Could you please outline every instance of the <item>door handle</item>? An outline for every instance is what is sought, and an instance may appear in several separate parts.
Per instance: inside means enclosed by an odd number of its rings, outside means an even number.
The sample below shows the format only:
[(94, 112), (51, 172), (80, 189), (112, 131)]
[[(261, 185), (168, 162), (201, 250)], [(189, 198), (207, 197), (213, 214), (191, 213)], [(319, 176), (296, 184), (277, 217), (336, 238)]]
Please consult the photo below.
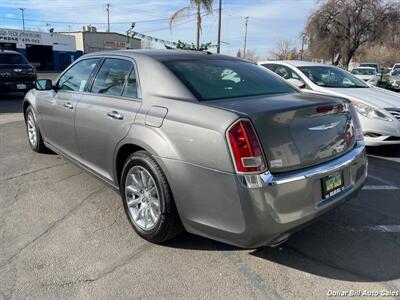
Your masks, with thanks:
[(73, 109), (73, 105), (69, 102), (66, 103), (65, 102), (63, 106), (67, 109), (73, 110), (71, 109)]
[(113, 112), (108, 112), (107, 115), (108, 116), (111, 118), (119, 120), (123, 120), (123, 115), (121, 114), (116, 111), (111, 111)]

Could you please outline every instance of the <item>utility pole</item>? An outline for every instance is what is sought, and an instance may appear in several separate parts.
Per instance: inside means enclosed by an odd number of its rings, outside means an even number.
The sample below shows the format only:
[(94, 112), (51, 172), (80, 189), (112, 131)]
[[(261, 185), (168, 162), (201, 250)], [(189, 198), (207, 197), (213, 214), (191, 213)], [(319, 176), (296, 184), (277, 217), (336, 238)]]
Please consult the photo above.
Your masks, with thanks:
[(218, 30), (217, 47), (217, 53), (220, 53), (221, 43), (221, 26), (222, 10), (222, 0), (219, 0), (219, 9), (218, 26)]
[(301, 55), (300, 60), (303, 60), (304, 47), (305, 41), (305, 34), (303, 33), (301, 34), (302, 38), (302, 42), (301, 51)]
[(21, 11), (22, 20), (23, 30), (25, 30), (25, 25), (24, 12), (25, 8), (19, 8)]
[(106, 5), (107, 17), (107, 21), (108, 27), (107, 32), (110, 32), (110, 5), (108, 2)]
[(245, 20), (245, 30), (244, 45), (243, 58), (246, 58), (246, 54), (247, 40), (248, 24), (249, 17), (246, 17)]

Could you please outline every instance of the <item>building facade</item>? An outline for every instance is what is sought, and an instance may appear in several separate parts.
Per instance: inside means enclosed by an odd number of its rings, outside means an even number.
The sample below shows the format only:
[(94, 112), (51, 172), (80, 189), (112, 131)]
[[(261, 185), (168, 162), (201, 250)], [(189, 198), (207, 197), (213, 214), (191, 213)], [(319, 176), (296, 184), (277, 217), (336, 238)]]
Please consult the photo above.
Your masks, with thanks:
[(27, 58), (30, 63), (40, 70), (63, 70), (72, 62), (82, 54), (82, 52), (77, 50), (74, 37), (57, 33), (39, 32), (10, 29), (0, 28), (0, 49), (11, 50), (15, 50), (20, 52)]
[(141, 49), (141, 40), (136, 38), (126, 37), (128, 36), (123, 34), (112, 32), (97, 32), (92, 26), (89, 31), (69, 32), (65, 32), (62, 34), (75, 37), (76, 45), (76, 49), (84, 53), (88, 53), (107, 50), (132, 49)]

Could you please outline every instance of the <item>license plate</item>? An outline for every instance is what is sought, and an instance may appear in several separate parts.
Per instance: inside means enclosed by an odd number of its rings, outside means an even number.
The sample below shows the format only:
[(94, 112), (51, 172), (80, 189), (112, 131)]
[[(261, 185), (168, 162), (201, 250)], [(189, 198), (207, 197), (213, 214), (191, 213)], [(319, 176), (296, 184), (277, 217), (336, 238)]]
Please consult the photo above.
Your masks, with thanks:
[(333, 196), (343, 190), (344, 188), (343, 171), (339, 171), (325, 177), (321, 179), (322, 187), (323, 198), (327, 199)]
[(18, 90), (22, 90), (26, 89), (26, 85), (24, 84), (17, 84), (16, 86)]

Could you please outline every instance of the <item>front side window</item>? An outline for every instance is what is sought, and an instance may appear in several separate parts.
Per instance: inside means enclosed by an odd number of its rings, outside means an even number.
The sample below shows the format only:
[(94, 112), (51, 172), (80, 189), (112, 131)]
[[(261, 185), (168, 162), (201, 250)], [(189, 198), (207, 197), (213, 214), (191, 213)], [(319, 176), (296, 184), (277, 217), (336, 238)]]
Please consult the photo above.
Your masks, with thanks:
[(298, 80), (303, 81), (299, 75), (293, 70), (290, 68), (283, 65), (275, 64), (269, 64), (267, 65), (263, 65), (278, 75), (287, 80), (288, 79), (294, 79)]
[(24, 57), (25, 56), (23, 56), (19, 54), (0, 54), (0, 64), (26, 64), (28, 63)]
[(105, 60), (100, 69), (93, 84), (91, 92), (101, 94), (113, 96), (121, 96), (124, 88), (125, 83), (132, 68), (132, 63), (128, 60), (109, 58)]
[(99, 60), (98, 58), (93, 58), (91, 59), (86, 59), (81, 61), (77, 63), (62, 75), (58, 83), (58, 90), (75, 91), (83, 92), (87, 89), (86, 85), (89, 78)]
[(197, 60), (171, 61), (165, 62), (166, 66), (195, 94), (200, 101), (252, 96), (285, 93), (293, 93), (298, 92), (282, 80), (271, 74), (262, 67), (255, 65), (251, 63), (238, 60), (210, 60)]
[(345, 71), (338, 68), (327, 66), (309, 66), (305, 67), (299, 67), (300, 71), (302, 71), (311, 81), (317, 85), (322, 87), (339, 88), (368, 88), (369, 86), (359, 79), (354, 76), (350, 73)]

